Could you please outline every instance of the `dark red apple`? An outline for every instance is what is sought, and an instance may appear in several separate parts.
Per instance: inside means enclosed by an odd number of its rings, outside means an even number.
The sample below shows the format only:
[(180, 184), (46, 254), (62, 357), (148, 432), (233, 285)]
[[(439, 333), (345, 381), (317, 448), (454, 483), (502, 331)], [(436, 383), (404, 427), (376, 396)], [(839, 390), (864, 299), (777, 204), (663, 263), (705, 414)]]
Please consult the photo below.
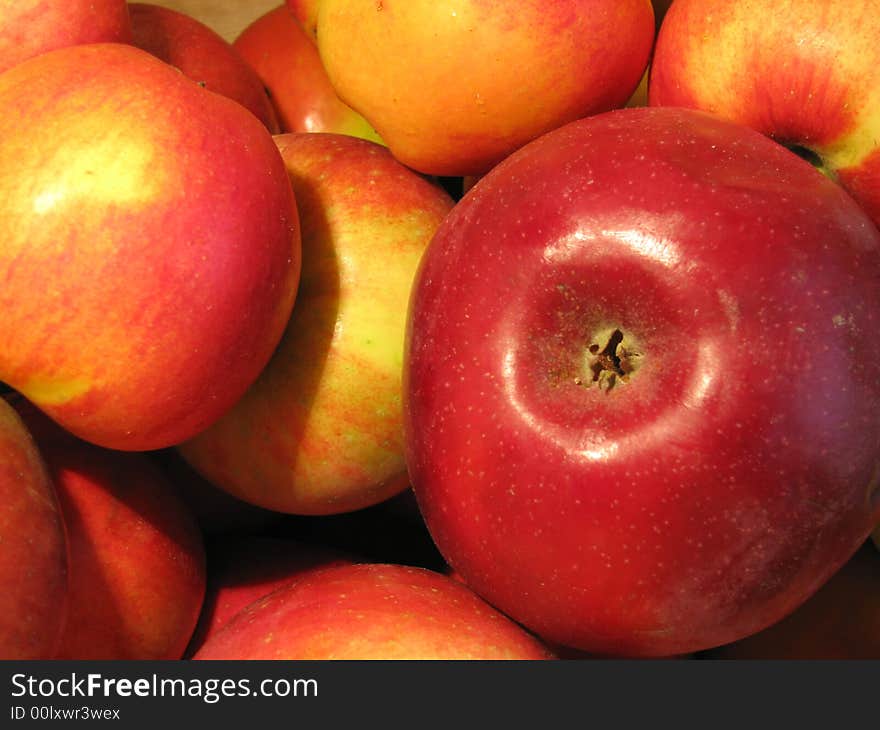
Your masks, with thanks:
[(880, 233), (846, 192), (796, 155), (754, 131), (703, 113), (671, 108), (634, 108), (581, 120), (546, 135), (509, 157), (475, 185), (444, 222), (424, 256), (410, 305), (404, 389), (408, 470), (427, 525), (449, 565), (481, 596), (549, 641), (597, 653), (636, 656), (681, 654), (735, 640), (781, 619), (820, 587), (863, 543), (880, 517), (877, 483), (880, 454)]
[(809, 599), (791, 614), (764, 630), (740, 640), (709, 651), (702, 657), (716, 659), (783, 660), (880, 660), (880, 554), (869, 541), (824, 585)]

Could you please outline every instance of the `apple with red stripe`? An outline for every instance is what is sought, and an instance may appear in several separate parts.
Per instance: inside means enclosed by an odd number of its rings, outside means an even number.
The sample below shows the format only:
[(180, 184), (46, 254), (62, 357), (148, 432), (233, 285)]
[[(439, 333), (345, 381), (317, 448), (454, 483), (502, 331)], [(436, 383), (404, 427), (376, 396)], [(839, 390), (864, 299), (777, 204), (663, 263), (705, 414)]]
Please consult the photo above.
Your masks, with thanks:
[(862, 205), (875, 222), (880, 222), (880, 9), (878, 0), (739, 0), (675, 0), (668, 12), (658, 35), (649, 84), (649, 104), (704, 109), (753, 128), (801, 152), (827, 174), (841, 183)]

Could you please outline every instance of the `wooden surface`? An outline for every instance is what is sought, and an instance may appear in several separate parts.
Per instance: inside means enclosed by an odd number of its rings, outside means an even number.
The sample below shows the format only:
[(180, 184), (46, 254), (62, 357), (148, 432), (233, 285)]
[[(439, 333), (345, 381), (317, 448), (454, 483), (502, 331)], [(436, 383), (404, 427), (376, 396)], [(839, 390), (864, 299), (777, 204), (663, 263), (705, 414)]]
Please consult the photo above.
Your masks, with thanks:
[(209, 26), (228, 41), (232, 42), (245, 27), (260, 16), (282, 4), (285, 0), (148, 0), (153, 4), (171, 8), (186, 13)]

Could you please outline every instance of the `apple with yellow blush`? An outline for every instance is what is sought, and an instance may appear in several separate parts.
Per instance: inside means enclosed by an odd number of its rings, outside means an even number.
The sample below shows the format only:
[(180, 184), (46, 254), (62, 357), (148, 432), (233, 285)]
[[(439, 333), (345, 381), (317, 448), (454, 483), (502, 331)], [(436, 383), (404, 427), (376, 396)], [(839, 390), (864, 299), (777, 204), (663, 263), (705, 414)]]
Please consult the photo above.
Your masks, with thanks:
[(587, 9), (581, 0), (564, 0), (550, 4), (536, 0), (524, 0), (514, 3), (490, 3), (483, 0), (381, 0), (308, 0), (291, 5), (307, 27), (314, 27), (319, 51), (330, 81), (341, 98), (371, 123), (399, 160), (420, 172), (440, 176), (480, 175), (528, 141), (569, 121), (624, 105), (637, 86), (646, 67), (654, 38), (654, 16), (650, 0), (594, 0)]
[(652, 65), (648, 96), (651, 105), (688, 107), (708, 111), (757, 130), (800, 153), (850, 192), (877, 224), (880, 220), (880, 43), (880, 5), (874, 0), (816, 0), (809, 2), (766, 0), (677, 0), (670, 7), (659, 32)]
[(271, 510), (304, 515), (336, 514), (360, 509), (388, 499), (409, 487), (403, 452), (401, 385), (406, 310), (412, 284), (423, 250), (454, 204), (446, 191), (401, 164), (381, 145), (343, 134), (280, 134), (276, 139), (295, 192), (302, 226), (302, 275), (296, 303), (282, 342), (260, 377), (235, 406), (216, 423), (178, 447), (180, 453), (206, 479), (240, 499)]

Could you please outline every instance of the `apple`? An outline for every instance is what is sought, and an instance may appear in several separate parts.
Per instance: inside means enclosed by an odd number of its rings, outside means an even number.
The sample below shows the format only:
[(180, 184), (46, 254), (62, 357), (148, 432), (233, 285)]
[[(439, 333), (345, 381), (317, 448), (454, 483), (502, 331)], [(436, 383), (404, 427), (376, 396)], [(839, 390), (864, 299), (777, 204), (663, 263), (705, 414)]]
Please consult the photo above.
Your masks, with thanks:
[(211, 483), (244, 501), (274, 511), (304, 515), (325, 515), (358, 510), (389, 498), (409, 487), (403, 451), (401, 377), (407, 302), (417, 265), (433, 234), (453, 206), (447, 192), (398, 163), (384, 146), (344, 134), (284, 134), (275, 137), (295, 191), (302, 228), (302, 275), (295, 308), (278, 350), (253, 386), (221, 419), (177, 448), (184, 458)]
[(122, 0), (0, 0), (0, 73), (27, 59), (53, 49), (80, 44), (102, 42), (131, 42), (132, 32), (127, 3)]
[(815, 594), (792, 613), (764, 630), (735, 642), (706, 652), (702, 657), (711, 659), (788, 660), (880, 660), (880, 553), (869, 543), (865, 543), (845, 565), (828, 580)]
[(554, 657), (542, 643), (479, 598), (465, 586), (441, 574), (421, 568), (388, 564), (356, 564), (334, 566), (312, 571), (243, 609), (209, 640), (205, 642), (193, 658), (197, 660), (235, 659), (312, 660), (402, 660), (497, 659), (501, 660), (550, 659)]
[(68, 600), (67, 543), (58, 500), (47, 468), (28, 429), (8, 402), (0, 397), (0, 567), (0, 660), (50, 659), (55, 655), (66, 620)]
[(0, 74), (0, 341), (0, 378), (82, 439), (117, 450), (153, 450), (180, 443), (211, 424), (237, 400), (262, 370), (281, 337), (292, 309), (299, 272), (299, 230), (295, 201), (281, 156), (267, 128), (239, 104), (207, 90), (147, 52), (125, 44), (89, 44), (49, 51)]
[(69, 545), (69, 611), (55, 658), (82, 660), (125, 659), (180, 659), (196, 624), (205, 594), (206, 568), (202, 536), (189, 510), (155, 463), (144, 454), (108, 450), (77, 439), (19, 396), (9, 398), (34, 438), (56, 488)]
[(198, 623), (185, 655), (191, 657), (238, 613), (249, 605), (317, 568), (352, 563), (351, 559), (334, 550), (306, 544), (295, 540), (258, 535), (241, 537), (228, 537), (210, 544), (208, 553), (210, 568), (206, 593)]
[(332, 87), (321, 62), (315, 42), (297, 22), (286, 6), (281, 5), (256, 19), (242, 31), (233, 43), (234, 47), (255, 71), (270, 94), (283, 132), (330, 132), (350, 135), (381, 143), (379, 136), (363, 117), (341, 101)]
[(670, 7), (658, 36), (649, 86), (649, 102), (653, 105), (682, 106), (707, 110), (751, 127), (788, 146), (796, 148), (854, 195), (876, 223), (880, 222), (880, 72), (880, 10), (875, 0), (818, 0), (781, 3), (771, 0), (751, 0), (733, 3), (726, 0), (678, 0)]
[(253, 113), (273, 133), (278, 133), (280, 129), (275, 110), (258, 75), (230, 44), (210, 27), (184, 12), (149, 3), (129, 3), (134, 44), (177, 68), (183, 73), (208, 89), (237, 101)]
[(485, 600), (552, 643), (616, 656), (669, 656), (731, 642), (776, 622), (816, 591), (862, 544), (880, 517), (880, 419), (880, 286), (880, 233), (849, 195), (795, 154), (753, 130), (698, 111), (643, 106), (593, 116), (550, 133), (519, 150), (476, 183), (441, 225), (424, 256), (411, 298), (404, 372), (404, 407), (408, 471), (427, 526), (450, 566)]
[(453, 4), (424, 0), (311, 0), (302, 4), (298, 17), (313, 18), (320, 55), (329, 78), (340, 97), (371, 123), (399, 160), (424, 173), (441, 176), (480, 175), (524, 143), (570, 120), (623, 105), (634, 91), (647, 64), (654, 37), (653, 11), (649, 0), (593, 0), (587, 13), (581, 0), (563, 0), (553, 3), (526, 0), (512, 4), (465, 0)]

